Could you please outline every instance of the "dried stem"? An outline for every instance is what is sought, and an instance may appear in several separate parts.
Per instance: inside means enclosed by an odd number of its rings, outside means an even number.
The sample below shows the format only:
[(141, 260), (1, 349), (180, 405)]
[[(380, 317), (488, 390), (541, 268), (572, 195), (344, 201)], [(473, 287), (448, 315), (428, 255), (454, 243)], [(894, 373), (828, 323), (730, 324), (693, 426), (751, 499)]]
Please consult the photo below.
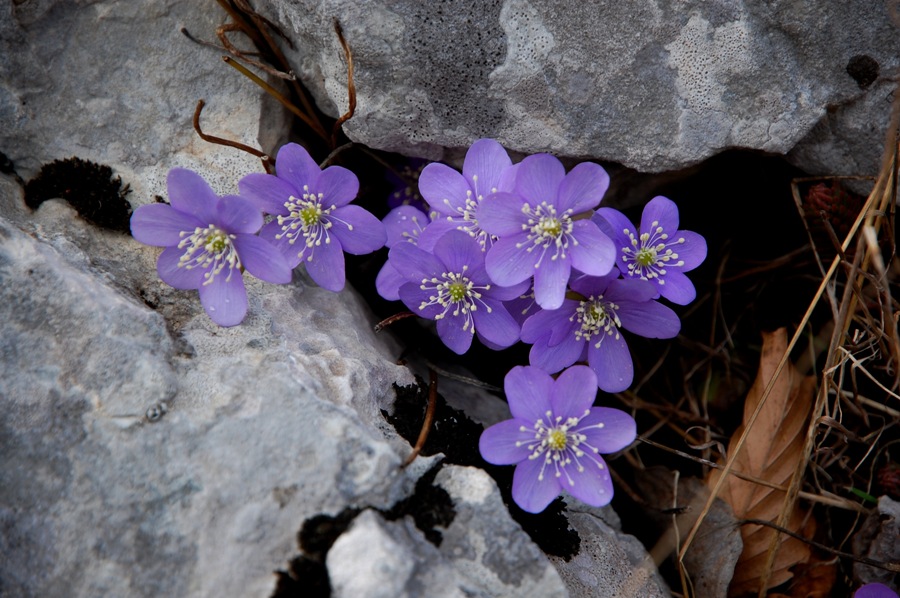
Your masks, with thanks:
[(221, 57), (225, 63), (234, 68), (250, 79), (277, 100), (284, 106), (298, 117), (318, 135), (327, 141), (327, 136), (324, 130), (318, 122), (313, 120), (299, 109), (288, 99), (277, 90), (248, 69), (228, 56)]
[(347, 84), (348, 96), (348, 111), (341, 116), (334, 124), (332, 131), (332, 147), (337, 147), (337, 138), (343, 123), (350, 119), (354, 114), (356, 107), (356, 96), (354, 80), (354, 70), (352, 54), (343, 34), (342, 28), (338, 20), (334, 18), (334, 28), (344, 52), (347, 64), (347, 72), (348, 80)]
[(205, 141), (242, 150), (261, 159), (267, 171), (271, 171), (275, 163), (273, 159), (262, 151), (239, 142), (234, 141), (206, 134), (202, 130), (200, 124), (200, 116), (205, 104), (205, 100), (199, 99), (193, 117), (193, 127), (196, 133)]
[(433, 423), (437, 400), (437, 374), (434, 370), (430, 369), (429, 374), (430, 381), (429, 388), (428, 402), (422, 427), (415, 446), (412, 452), (400, 466), (405, 467), (412, 463), (421, 451), (424, 446)]

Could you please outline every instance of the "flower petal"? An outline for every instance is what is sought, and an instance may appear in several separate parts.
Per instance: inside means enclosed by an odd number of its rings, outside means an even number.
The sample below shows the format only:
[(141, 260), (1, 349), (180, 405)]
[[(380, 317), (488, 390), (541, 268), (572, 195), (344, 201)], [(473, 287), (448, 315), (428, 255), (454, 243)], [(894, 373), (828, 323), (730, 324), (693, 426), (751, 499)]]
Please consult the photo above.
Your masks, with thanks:
[(529, 364), (552, 374), (572, 365), (580, 359), (585, 343), (574, 338), (574, 335), (554, 345), (547, 344), (551, 333), (547, 334), (534, 343), (529, 353)]
[(678, 305), (686, 305), (692, 302), (696, 297), (696, 291), (693, 284), (679, 269), (669, 269), (662, 280), (656, 279), (653, 280), (657, 287), (661, 296)]
[(499, 192), (514, 192), (516, 176), (518, 172), (519, 164), (514, 164), (507, 168), (502, 172), (500, 180), (497, 186)]
[(461, 313), (454, 315), (452, 310), (448, 310), (443, 318), (436, 321), (436, 327), (439, 336), (446, 346), (459, 355), (464, 354), (470, 348), (474, 336), (471, 325), (464, 329), (463, 327), (467, 320), (467, 316)]
[(422, 284), (423, 279), (429, 279), (438, 275), (445, 270), (443, 263), (431, 254), (409, 243), (402, 243), (391, 248), (389, 254), (389, 260), (400, 273), (405, 276), (407, 281), (417, 285)]
[(218, 215), (216, 223), (228, 233), (240, 233), (253, 234), (258, 232), (263, 224), (263, 218), (260, 209), (244, 197), (232, 195), (226, 195), (221, 198), (217, 210)]
[(504, 389), (511, 412), (514, 417), (533, 423), (544, 418), (546, 413), (550, 408), (550, 395), (552, 388), (553, 380), (550, 375), (539, 368), (527, 366), (516, 366), (509, 371), (504, 380)]
[(568, 281), (571, 273), (571, 263), (568, 258), (550, 259), (549, 255), (545, 255), (539, 266), (534, 268), (534, 282), (535, 298), (538, 304), (545, 309), (560, 309), (564, 299)]
[[(472, 312), (476, 327), (476, 332), (480, 338), (482, 337), (496, 347), (504, 348), (514, 345), (519, 339), (520, 327), (508, 312), (501, 302), (494, 300), (482, 298), (484, 305), (479, 305), (477, 309)], [(490, 308), (490, 314), (486, 309)]]
[(568, 336), (572, 336), (577, 325), (573, 317), (578, 306), (578, 302), (566, 299), (560, 309), (552, 310), (539, 309), (527, 319), (522, 329), (522, 341), (528, 343), (533, 343), (543, 336), (548, 335), (547, 344), (551, 346), (555, 346)]
[(522, 233), (522, 229), (528, 218), (521, 209), (526, 205), (524, 199), (519, 195), (508, 193), (499, 192), (486, 197), (478, 206), (476, 216), (479, 226), (487, 232), (501, 238)]
[(627, 273), (627, 266), (624, 261), (624, 254), (623, 249), (627, 247), (631, 247), (630, 239), (625, 231), (629, 231), (637, 237), (637, 229), (626, 216), (617, 210), (610, 208), (600, 208), (595, 213), (591, 220), (598, 225), (602, 232), (612, 239), (616, 252), (616, 257), (620, 270)]
[(200, 287), (204, 279), (203, 275), (208, 270), (200, 268), (193, 268), (179, 267), (180, 259), (186, 250), (172, 246), (165, 249), (160, 255), (157, 261), (157, 269), (159, 276), (162, 281), (176, 289), (183, 290), (194, 290)]
[(560, 211), (571, 209), (575, 215), (597, 208), (609, 186), (610, 178), (607, 172), (600, 165), (589, 162), (583, 162), (574, 167), (565, 177), (560, 185), (557, 206)]
[(268, 214), (287, 215), (289, 210), (284, 205), (292, 195), (297, 197), (303, 194), (287, 181), (274, 175), (262, 173), (252, 173), (243, 177), (238, 183), (240, 194), (262, 211)]
[(672, 309), (653, 300), (649, 300), (641, 303), (620, 301), (617, 313), (622, 323), (622, 327), (633, 333), (646, 338), (653, 338), (666, 339), (676, 337), (680, 330), (680, 319)]
[(674, 202), (667, 198), (662, 196), (655, 196), (645, 207), (642, 214), (640, 231), (651, 233), (656, 227), (661, 227), (671, 236), (678, 230), (679, 220), (679, 215), (677, 206)]
[(588, 364), (597, 376), (598, 387), (605, 392), (612, 393), (624, 391), (630, 386), (633, 380), (633, 362), (626, 341), (621, 335), (617, 339), (615, 336), (605, 335), (598, 348), (594, 343), (587, 343)]
[(192, 215), (181, 212), (166, 204), (149, 204), (138, 207), (131, 218), (131, 226), (132, 236), (138, 241), (144, 244), (154, 246), (176, 246), (182, 239), (181, 232), (186, 231), (192, 232), (198, 227), (203, 227), (207, 225)]
[(542, 477), (541, 472), (544, 467), (544, 460), (541, 456), (535, 459), (526, 459), (517, 465), (513, 476), (512, 495), (515, 502), (525, 511), (531, 513), (541, 513), (561, 492), (559, 481), (555, 475), (555, 470), (548, 465)]
[(278, 177), (284, 180), (298, 192), (302, 194), (305, 186), (311, 188), (320, 175), (321, 171), (306, 149), (295, 143), (287, 143), (279, 149), (276, 160), (276, 173)]
[[(613, 267), (609, 274), (602, 276), (574, 275), (570, 278), (569, 285), (570, 289), (586, 297), (597, 296), (602, 294), (606, 297), (607, 290), (611, 285), (619, 276), (619, 272), (617, 268)], [(651, 296), (658, 296), (654, 287), (651, 291)]]
[(419, 283), (408, 282), (404, 280), (397, 291), (400, 299), (411, 311), (424, 318), (434, 320), (436, 316), (444, 311), (444, 307), (431, 300), (432, 289), (425, 290), (421, 289)]
[(246, 291), (240, 271), (227, 272), (223, 270), (219, 275), (215, 276), (210, 284), (200, 284), (199, 291), (201, 303), (210, 318), (217, 324), (224, 327), (234, 326), (242, 322), (246, 314), (248, 305)]
[(465, 206), (466, 200), (471, 191), (469, 184), (459, 172), (443, 164), (437, 163), (431, 163), (424, 168), (419, 178), (419, 189), (422, 196), (428, 203), (431, 208), (442, 214), (450, 216), (459, 216), (461, 211)]
[(483, 459), (489, 463), (497, 465), (509, 465), (518, 463), (527, 459), (531, 451), (525, 446), (534, 439), (534, 431), (529, 427), (528, 422), (516, 419), (511, 419), (500, 422), (485, 429), (479, 440), (479, 450)]
[(508, 287), (492, 284), (491, 287), (485, 294), (490, 297), (502, 301), (507, 301), (517, 299), (530, 292), (531, 283), (528, 279), (518, 284)]
[(353, 172), (340, 166), (331, 166), (322, 171), (315, 183), (315, 188), (310, 187), (311, 191), (322, 195), (321, 204), (326, 207), (333, 206), (342, 207), (355, 199), (359, 191), (359, 180)]
[(609, 280), (608, 287), (604, 293), (604, 297), (614, 303), (619, 303), (642, 304), (655, 298), (658, 297), (658, 292), (652, 282), (636, 278)]
[(170, 202), (173, 208), (181, 212), (193, 215), (202, 222), (204, 226), (215, 221), (219, 198), (209, 185), (200, 175), (193, 171), (181, 168), (172, 168), (167, 175), (167, 188)]
[(681, 267), (681, 271), (690, 271), (697, 267), (704, 261), (707, 256), (707, 245), (704, 237), (696, 233), (689, 231), (678, 231), (674, 237), (683, 238), (684, 242), (672, 248), (678, 253), (679, 257), (684, 263)]
[(533, 254), (526, 251), (524, 247), (516, 246), (521, 242), (527, 242), (525, 235), (516, 235), (502, 238), (493, 245), (486, 255), (485, 266), (488, 274), (495, 283), (502, 286), (514, 286), (528, 279), (533, 275), (535, 259)]
[(242, 264), (248, 272), (257, 278), (275, 284), (285, 284), (292, 281), (292, 269), (280, 251), (269, 242), (255, 235), (243, 234), (238, 234), (233, 242)]
[(609, 504), (614, 494), (613, 486), (607, 465), (601, 457), (590, 452), (585, 452), (583, 457), (578, 458), (577, 462), (581, 466), (581, 470), (573, 464), (566, 466), (566, 473), (560, 481), (560, 487), (580, 501), (591, 506), (600, 507)]
[(531, 205), (539, 205), (542, 201), (555, 204), (559, 187), (565, 177), (565, 169), (560, 161), (555, 157), (549, 154), (535, 154), (524, 159), (518, 166), (515, 189), (517, 193), (525, 198)]
[(431, 223), (425, 213), (410, 205), (402, 205), (390, 211), (382, 221), (385, 228), (386, 236), (385, 245), (389, 248), (400, 242), (412, 242), (417, 245), (419, 234)]
[(491, 193), (497, 190), (500, 184), (501, 176), (506, 168), (510, 167), (512, 163), (505, 149), (496, 141), (492, 139), (478, 139), (468, 150), (464, 162), (462, 174), (466, 181), (470, 182), (477, 199), (485, 198)]
[(342, 290), (345, 285), (345, 262), (341, 242), (335, 237), (331, 237), (331, 241), (315, 247), (312, 256), (312, 260), (303, 259), (308, 275), (322, 288), (335, 292)]
[[(461, 231), (450, 231), (441, 237), (434, 246), (433, 255), (442, 261), (446, 267), (446, 271), (459, 274), (466, 270), (466, 275), (472, 280), (478, 282), (486, 278), (483, 265), (484, 255), (475, 239), (471, 237), (466, 233)], [(473, 275), (472, 271), (480, 271)]]
[(380, 296), (389, 301), (395, 301), (400, 299), (399, 292), (399, 287), (408, 282), (406, 278), (397, 271), (390, 261), (386, 261), (379, 272), (376, 278), (376, 288)]
[(602, 454), (607, 454), (619, 451), (630, 445), (636, 439), (636, 421), (627, 413), (617, 409), (601, 407), (594, 407), (590, 409), (590, 414), (582, 419), (573, 431), (585, 434), (588, 444)]
[(278, 224), (275, 219), (263, 226), (258, 236), (269, 243), (279, 251), (285, 259), (287, 265), (292, 271), (302, 260), (302, 255), (306, 247), (301, 238), (299, 242), (292, 245), (287, 238), (278, 239), (277, 236), (282, 233), (282, 226)]
[(386, 239), (386, 234), (384, 226), (380, 220), (360, 206), (352, 205), (345, 205), (334, 210), (326, 219), (333, 224), (331, 231), (339, 240), (343, 251), (355, 255), (360, 255), (373, 252), (384, 246)]
[(436, 219), (428, 224), (420, 234), (417, 245), (422, 249), (426, 251), (431, 252), (439, 239), (451, 231), (460, 230), (459, 228), (464, 222), (462, 219), (452, 218), (442, 215), (438, 215)]
[(563, 371), (555, 381), (551, 394), (550, 399), (554, 415), (565, 420), (571, 417), (581, 418), (592, 406), (597, 394), (597, 377), (589, 367), (581, 365), (575, 365)]
[(615, 265), (616, 255), (616, 248), (613, 242), (595, 223), (588, 220), (578, 220), (573, 223), (573, 234), (578, 244), (570, 244), (569, 251), (573, 267), (588, 275), (595, 276), (603, 276), (609, 273)]

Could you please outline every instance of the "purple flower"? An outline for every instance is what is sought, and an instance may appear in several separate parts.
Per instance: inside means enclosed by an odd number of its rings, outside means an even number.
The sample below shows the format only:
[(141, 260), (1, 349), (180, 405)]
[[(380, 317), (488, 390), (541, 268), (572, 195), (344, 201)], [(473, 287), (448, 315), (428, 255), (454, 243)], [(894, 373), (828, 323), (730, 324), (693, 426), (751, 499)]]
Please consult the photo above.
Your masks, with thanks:
[(643, 211), (640, 229), (636, 229), (624, 214), (611, 208), (600, 208), (592, 219), (614, 240), (618, 251), (616, 257), (620, 269), (625, 277), (649, 280), (655, 285), (659, 294), (675, 304), (686, 305), (695, 299), (696, 293), (693, 285), (684, 273), (698, 267), (704, 260), (707, 254), (706, 240), (700, 235), (691, 231), (678, 230), (679, 216), (676, 204), (665, 197), (657, 196), (648, 203)]
[(513, 476), (512, 497), (523, 510), (533, 513), (542, 512), (563, 489), (579, 500), (591, 506), (605, 506), (613, 497), (613, 487), (607, 466), (600, 454), (613, 453), (626, 447), (636, 438), (636, 424), (633, 418), (624, 412), (616, 409), (592, 406), (596, 395), (596, 376), (586, 366), (572, 366), (555, 380), (540, 368), (517, 366), (506, 375), (504, 386), (513, 419), (504, 421), (487, 428), (480, 438), (479, 449), (486, 462), (498, 465), (517, 465)]
[[(419, 236), (429, 222), (428, 216), (412, 205), (402, 205), (391, 210), (383, 220), (387, 237), (386, 247), (390, 248), (399, 243), (408, 242), (415, 245), (419, 245)], [(380, 296), (388, 300), (399, 300), (399, 288), (408, 280), (387, 260), (376, 277), (376, 288)], [(429, 247), (423, 247), (426, 251)]]
[(601, 276), (609, 272), (615, 262), (615, 245), (590, 219), (575, 219), (578, 215), (590, 211), (599, 204), (609, 184), (609, 177), (603, 168), (594, 163), (581, 163), (567, 174), (560, 161), (549, 154), (537, 154), (526, 158), (517, 165), (514, 193), (500, 192), (492, 195), (483, 203), (479, 212), (479, 222), (484, 230), (500, 238), (487, 253), (486, 268), (493, 282), (510, 287), (534, 276), (535, 300), (545, 309), (556, 309), (562, 304), (572, 267), (587, 274)]
[(242, 276), (243, 267), (259, 279), (274, 283), (288, 283), (291, 279), (291, 269), (279, 252), (269, 244), (255, 235), (264, 222), (260, 211), (243, 197), (227, 195), (219, 198), (200, 175), (189, 170), (175, 168), (168, 173), (167, 184), (171, 205), (155, 204), (140, 206), (130, 219), (133, 238), (144, 244), (165, 247), (157, 262), (157, 269), (161, 279), (176, 289), (189, 290), (198, 289), (202, 305), (213, 321), (222, 326), (235, 326), (244, 319), (247, 309), (247, 298)]
[(419, 178), (419, 188), (422, 196), (438, 215), (426, 234), (438, 238), (450, 230), (462, 230), (477, 240), (482, 250), (490, 247), (493, 240), (479, 225), (479, 208), (485, 197), (499, 190), (511, 189), (512, 163), (506, 152), (499, 143), (491, 139), (481, 139), (472, 144), (465, 157), (462, 174), (446, 165), (438, 163), (429, 164), (423, 170)]
[(614, 271), (605, 277), (579, 276), (570, 282), (571, 289), (582, 296), (581, 300), (565, 299), (558, 310), (542, 310), (529, 317), (522, 326), (522, 341), (533, 344), (530, 354), (530, 363), (552, 374), (579, 361), (586, 361), (595, 374), (599, 388), (607, 392), (619, 392), (629, 388), (633, 379), (633, 364), (627, 344), (619, 328), (649, 338), (673, 338), (680, 330), (680, 319), (671, 309), (654, 301), (655, 289), (649, 282), (633, 279), (617, 279), (618, 271)]
[(521, 287), (509, 289), (492, 284), (484, 269), (484, 255), (476, 241), (462, 231), (451, 231), (439, 239), (430, 253), (410, 243), (399, 243), (390, 250), (389, 259), (395, 269), (406, 277), (407, 283), (399, 288), (400, 299), (413, 311), (424, 318), (436, 320), (438, 333), (443, 342), (458, 355), (468, 351), (475, 333), (486, 344), (494, 348), (508, 347), (519, 339), (519, 326), (507, 311), (502, 302), (522, 293)]
[(886, 585), (879, 583), (869, 583), (860, 587), (854, 594), (854, 598), (898, 598), (898, 594)]
[(387, 170), (386, 177), (395, 189), (388, 197), (387, 203), (389, 208), (394, 208), (402, 206), (412, 206), (426, 212), (428, 207), (418, 190), (418, 181), (422, 171), (429, 162), (418, 158), (410, 158), (399, 171)]
[(383, 224), (374, 216), (359, 206), (347, 205), (357, 196), (359, 185), (357, 177), (348, 170), (334, 165), (321, 171), (304, 148), (294, 143), (288, 143), (279, 150), (276, 162), (276, 175), (257, 173), (247, 175), (239, 183), (241, 194), (251, 200), (263, 211), (277, 217), (263, 227), (260, 236), (272, 242), (283, 254), (292, 268), (303, 262), (311, 278), (321, 287), (336, 292), (341, 290), (345, 283), (345, 265), (343, 251), (357, 255), (373, 252), (384, 245), (386, 236)]

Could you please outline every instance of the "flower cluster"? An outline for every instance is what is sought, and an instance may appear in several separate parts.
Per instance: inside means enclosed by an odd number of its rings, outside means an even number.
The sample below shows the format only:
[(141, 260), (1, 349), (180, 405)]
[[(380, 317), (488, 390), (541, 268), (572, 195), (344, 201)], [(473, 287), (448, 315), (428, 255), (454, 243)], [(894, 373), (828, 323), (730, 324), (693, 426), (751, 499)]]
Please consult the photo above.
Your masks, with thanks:
[(443, 164), (429, 164), (420, 171), (419, 191), (431, 214), (408, 204), (394, 209), (384, 220), (391, 252), (377, 280), (378, 293), (390, 300), (400, 299), (416, 314), (435, 321), (438, 335), (454, 353), (467, 352), (474, 336), (491, 349), (505, 348), (519, 340), (531, 344), (530, 367), (515, 368), (505, 379), (513, 419), (487, 429), (481, 439), (481, 451), (487, 462), (517, 465), (512, 496), (525, 511), (540, 512), (562, 489), (592, 505), (606, 504), (613, 492), (601, 453), (616, 452), (635, 439), (635, 420), (616, 410), (591, 407), (598, 391), (621, 392), (633, 383), (633, 363), (623, 331), (648, 338), (672, 339), (680, 332), (680, 319), (660, 298), (682, 306), (693, 300), (696, 292), (685, 274), (705, 260), (706, 244), (701, 235), (679, 229), (677, 206), (669, 198), (657, 197), (646, 205), (639, 229), (622, 213), (599, 205), (609, 186), (609, 174), (598, 164), (581, 163), (567, 173), (559, 159), (547, 154), (531, 155), (515, 165), (498, 142), (482, 138), (468, 149), (461, 173)]
[(172, 169), (167, 183), (171, 204), (140, 206), (130, 221), (134, 237), (143, 243), (165, 247), (157, 263), (161, 279), (178, 289), (198, 289), (203, 306), (215, 323), (230, 327), (244, 320), (248, 301), (242, 277), (244, 270), (267, 282), (288, 283), (293, 269), (302, 263), (315, 283), (336, 293), (345, 286), (344, 253), (363, 254), (388, 246), (388, 259), (377, 276), (376, 289), (385, 299), (402, 301), (412, 312), (435, 323), (438, 336), (455, 354), (467, 353), (476, 337), (490, 349), (504, 349), (521, 340), (531, 345), (528, 366), (515, 367), (506, 377), (505, 388), (513, 418), (486, 429), (479, 447), (488, 463), (516, 465), (512, 496), (525, 511), (540, 512), (563, 490), (590, 505), (605, 506), (614, 494), (607, 465), (599, 455), (623, 450), (636, 438), (636, 422), (625, 412), (593, 405), (598, 391), (621, 392), (633, 383), (633, 364), (624, 332), (648, 338), (671, 339), (680, 332), (680, 319), (660, 298), (682, 306), (695, 299), (695, 289), (685, 274), (705, 260), (707, 244), (699, 234), (679, 229), (678, 209), (671, 200), (657, 196), (646, 205), (639, 228), (618, 210), (599, 206), (609, 186), (609, 174), (598, 164), (581, 163), (568, 172), (559, 160), (548, 154), (533, 154), (515, 165), (499, 142), (482, 138), (469, 147), (461, 173), (439, 162), (416, 167), (418, 194), (407, 185), (390, 199), (392, 209), (382, 221), (352, 202), (359, 192), (359, 181), (351, 171), (334, 165), (322, 170), (301, 146), (289, 143), (278, 151), (275, 174), (249, 174), (238, 182), (240, 194), (218, 197), (200, 176), (188, 170)]
[[(359, 206), (347, 205), (357, 196), (359, 185), (356, 176), (348, 170), (335, 166), (321, 170), (303, 147), (292, 143), (282, 147), (277, 156), (276, 175), (257, 173), (246, 175), (238, 184), (240, 195), (218, 196), (198, 174), (184, 169), (174, 169), (168, 174), (167, 184), (170, 203), (139, 206), (131, 218), (132, 234), (136, 240), (149, 245), (165, 247), (156, 264), (161, 280), (178, 289), (199, 290), (201, 303), (212, 320), (220, 326), (235, 326), (244, 320), (248, 303), (243, 278), (244, 269), (264, 281), (281, 284), (290, 282), (292, 269), (302, 262), (313, 280), (325, 289), (340, 291), (345, 284), (344, 253), (363, 254), (372, 252), (384, 246), (386, 235), (382, 222)], [(265, 226), (263, 213), (275, 216)]]

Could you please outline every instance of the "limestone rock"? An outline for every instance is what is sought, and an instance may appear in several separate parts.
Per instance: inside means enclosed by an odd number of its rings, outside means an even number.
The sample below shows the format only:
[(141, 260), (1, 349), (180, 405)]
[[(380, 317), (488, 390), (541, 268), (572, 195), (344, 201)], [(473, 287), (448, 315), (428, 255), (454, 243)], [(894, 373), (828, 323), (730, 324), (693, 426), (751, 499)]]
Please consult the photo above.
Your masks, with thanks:
[[(822, 121), (831, 129), (854, 131), (840, 140), (854, 147), (881, 146), (889, 109), (881, 82), (900, 65), (900, 43), (884, 3), (784, 2), (651, 2), (647, 3), (505, 0), (429, 3), (407, 0), (359, 3), (347, 0), (268, 0), (264, 3), (297, 43), (296, 67), (325, 110), (335, 114), (347, 109), (346, 64), (330, 23), (339, 18), (354, 54), (357, 112), (344, 128), (350, 138), (372, 147), (438, 159), (446, 148), (463, 149), (479, 137), (492, 137), (514, 151), (609, 160), (649, 173), (690, 166), (726, 148), (740, 147), (785, 153), (793, 149)], [(820, 172), (841, 168), (840, 159), (850, 151), (819, 148), (813, 161), (796, 154), (800, 164)], [(842, 106), (864, 115), (843, 123)], [(860, 56), (872, 61), (864, 74), (856, 66)], [(859, 130), (851, 122), (869, 121), (872, 130)], [(859, 168), (872, 172), (877, 165), (868, 160)]]
[(225, 65), (216, 51), (193, 43), (180, 32), (182, 26), (199, 38), (214, 40), (216, 27), (223, 22), (223, 11), (214, 0), (185, 3), (177, 0), (76, 2), (45, 0), (38, 2), (5, 2), (0, 8), (0, 85), (0, 147), (26, 180), (35, 175), (42, 164), (75, 156), (111, 166), (132, 187), (141, 204), (156, 195), (165, 196), (165, 176), (172, 166), (200, 169), (218, 193), (235, 192), (237, 177), (261, 169), (259, 160), (236, 149), (206, 143), (193, 132), (191, 121), (198, 99), (207, 101), (201, 121), (206, 132), (258, 147), (258, 136), (273, 137), (270, 128), (283, 124), (275, 118), (261, 124), (259, 117), (263, 95), (256, 86)]
[(578, 555), (568, 561), (555, 557), (551, 559), (565, 582), (571, 596), (590, 596), (600, 598), (661, 598), (670, 596), (670, 592), (658, 572), (655, 565), (640, 542), (633, 536), (621, 532), (618, 517), (610, 507), (600, 509), (587, 506), (569, 497), (567, 510), (570, 526), (578, 532), (581, 538), (581, 548)]
[(61, 202), (46, 202), (33, 217), (26, 212), (14, 185), (3, 179), (1, 209), (30, 234), (0, 216), (0, 317), (4, 332), (0, 341), (0, 453), (4, 456), (0, 472), (0, 591), (8, 596), (186, 596), (267, 595), (273, 589), (273, 572), (292, 555), (299, 525), (307, 517), (361, 503), (385, 509), (410, 492), (415, 477), (397, 466), (408, 447), (374, 416), (393, 399), (392, 383), (412, 383), (410, 373), (394, 364), (385, 338), (375, 338), (360, 299), (351, 292), (334, 295), (299, 280), (287, 287), (250, 282), (250, 316), (240, 328), (220, 329), (208, 320), (193, 293), (171, 290), (155, 280), (155, 252), (124, 235), (93, 230)]
[(364, 512), (336, 542), (328, 553), (327, 562), (335, 598), (359, 597), (414, 598), (425, 596), (438, 598), (495, 597), (549, 598), (568, 596), (557, 571), (511, 518), (492, 479), (480, 469), (446, 465), (437, 475), (435, 483), (450, 494), (456, 514), (449, 527), (443, 531), (440, 547), (429, 543), (408, 518), (398, 522), (386, 522), (381, 516), (370, 511)]

